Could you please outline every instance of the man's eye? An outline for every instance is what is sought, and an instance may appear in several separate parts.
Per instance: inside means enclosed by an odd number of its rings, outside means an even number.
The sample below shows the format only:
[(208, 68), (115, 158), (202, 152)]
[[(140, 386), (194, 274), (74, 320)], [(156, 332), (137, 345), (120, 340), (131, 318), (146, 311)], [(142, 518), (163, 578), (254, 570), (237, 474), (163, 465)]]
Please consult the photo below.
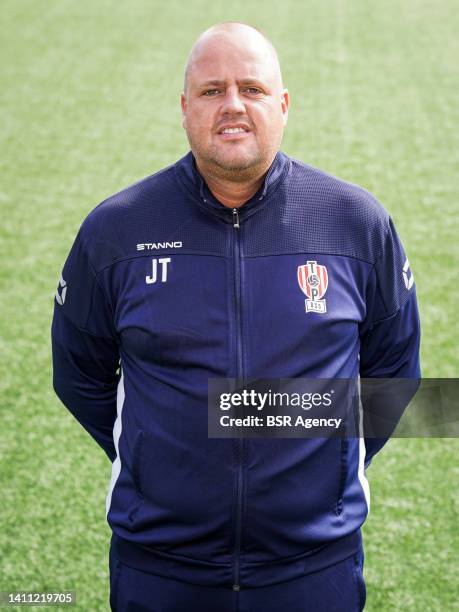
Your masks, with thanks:
[(219, 90), (215, 89), (211, 89), (213, 90), (207, 90), (203, 92), (203, 95), (208, 96), (212, 96), (217, 94), (218, 92), (219, 94)]
[(262, 92), (259, 88), (253, 87), (246, 87), (243, 91), (252, 95), (254, 95), (262, 93)]

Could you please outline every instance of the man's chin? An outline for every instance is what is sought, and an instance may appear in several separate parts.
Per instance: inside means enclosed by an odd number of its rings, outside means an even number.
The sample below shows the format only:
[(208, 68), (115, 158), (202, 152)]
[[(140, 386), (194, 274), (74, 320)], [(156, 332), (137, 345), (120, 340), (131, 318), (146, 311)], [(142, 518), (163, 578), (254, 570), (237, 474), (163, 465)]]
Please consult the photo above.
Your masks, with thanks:
[(238, 182), (240, 181), (249, 180), (262, 175), (266, 171), (270, 164), (268, 155), (263, 155), (258, 149), (254, 150), (248, 150), (241, 147), (235, 148), (231, 151), (228, 149), (213, 146), (207, 149), (192, 148), (199, 167), (204, 174), (209, 173), (226, 180)]
[(264, 162), (259, 155), (246, 155), (222, 156), (217, 155), (208, 161), (210, 161), (223, 172), (235, 174), (240, 173), (245, 173), (253, 169), (255, 169)]

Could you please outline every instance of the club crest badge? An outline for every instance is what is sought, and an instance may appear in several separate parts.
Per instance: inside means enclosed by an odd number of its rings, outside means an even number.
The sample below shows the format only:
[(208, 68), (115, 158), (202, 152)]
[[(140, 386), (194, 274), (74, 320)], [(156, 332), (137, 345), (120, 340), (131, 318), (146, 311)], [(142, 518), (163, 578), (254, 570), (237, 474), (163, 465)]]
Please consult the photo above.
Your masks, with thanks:
[(308, 299), (305, 300), (305, 306), (306, 312), (327, 313), (326, 304), (326, 300), (322, 299), (328, 287), (328, 274), (325, 265), (320, 265), (315, 261), (308, 261), (307, 264), (299, 266), (297, 272), (299, 286)]

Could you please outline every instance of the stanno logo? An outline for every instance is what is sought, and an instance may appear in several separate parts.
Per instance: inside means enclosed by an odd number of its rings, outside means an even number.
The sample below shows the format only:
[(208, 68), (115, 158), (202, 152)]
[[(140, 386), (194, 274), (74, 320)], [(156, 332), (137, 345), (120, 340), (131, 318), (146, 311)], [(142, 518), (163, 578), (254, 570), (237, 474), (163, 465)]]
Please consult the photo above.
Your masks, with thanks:
[(328, 275), (326, 267), (322, 265), (318, 265), (316, 261), (308, 261), (306, 265), (299, 266), (297, 272), (298, 283), (301, 289), (308, 299), (305, 302), (306, 313), (311, 312), (322, 313), (326, 313), (326, 300), (322, 299), (328, 287)]
[(403, 277), (405, 285), (407, 290), (410, 290), (414, 283), (414, 279), (412, 271), (411, 271), (409, 262), (408, 258), (407, 258), (404, 264), (403, 269)]
[(61, 306), (64, 304), (66, 295), (67, 288), (67, 284), (62, 275), (61, 275), (58, 286), (55, 296), (57, 303)]
[(147, 243), (140, 243), (136, 245), (137, 251), (146, 250), (154, 250), (163, 249), (182, 248), (182, 241), (176, 241), (174, 242), (169, 242)]

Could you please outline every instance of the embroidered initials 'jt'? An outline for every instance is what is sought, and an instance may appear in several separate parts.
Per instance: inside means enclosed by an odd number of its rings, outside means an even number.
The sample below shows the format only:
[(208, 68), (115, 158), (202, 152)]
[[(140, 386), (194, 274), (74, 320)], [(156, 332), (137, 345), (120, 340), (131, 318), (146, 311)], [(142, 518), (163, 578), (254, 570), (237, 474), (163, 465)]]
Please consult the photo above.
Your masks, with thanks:
[(161, 282), (167, 282), (167, 267), (171, 260), (171, 258), (158, 258), (160, 259), (152, 258), (152, 273), (150, 276), (146, 276), (146, 284), (153, 284), (157, 282), (158, 272), (158, 262), (161, 266)]

